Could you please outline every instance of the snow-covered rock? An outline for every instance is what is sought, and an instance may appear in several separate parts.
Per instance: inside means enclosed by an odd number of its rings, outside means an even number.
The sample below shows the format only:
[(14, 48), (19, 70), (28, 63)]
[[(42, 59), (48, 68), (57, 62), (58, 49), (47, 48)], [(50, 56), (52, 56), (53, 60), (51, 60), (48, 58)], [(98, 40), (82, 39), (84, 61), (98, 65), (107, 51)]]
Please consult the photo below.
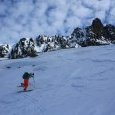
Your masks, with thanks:
[(99, 18), (97, 18), (93, 20), (91, 26), (88, 26), (84, 28), (78, 28), (77, 26), (76, 30), (75, 28), (71, 35), (72, 37), (71, 36), (71, 41), (73, 41), (77, 43), (82, 46), (91, 46), (95, 45), (93, 46), (98, 45), (107, 45), (113, 43), (114, 43), (115, 39), (115, 26), (109, 24), (105, 26), (104, 26)]
[(44, 52), (56, 50), (60, 49), (64, 49), (74, 47), (75, 49), (76, 44), (74, 45), (72, 45), (71, 40), (70, 41), (68, 37), (60, 36), (52, 36), (52, 37), (40, 35), (36, 38), (36, 42), (38, 49), (37, 47), (39, 53), (40, 52)]
[(18, 58), (23, 58), (28, 56), (33, 57), (37, 56), (37, 53), (35, 49), (35, 44), (33, 39), (32, 38), (28, 39), (30, 38), (21, 38), (23, 39), (19, 39), (21, 40), (13, 46), (10, 55), (9, 53), (9, 58), (15, 59)]
[(0, 47), (0, 58), (3, 57), (7, 57), (8, 53), (10, 52), (10, 48), (12, 48), (7, 44), (1, 44)]
[(90, 46), (95, 46), (104, 45), (115, 44), (115, 26), (110, 24), (108, 24), (104, 26), (99, 18), (95, 18), (92, 22), (93, 23), (89, 26), (82, 28), (78, 28), (80, 27), (75, 28), (71, 35), (69, 36), (58, 36), (60, 35), (50, 36), (40, 35), (35, 39), (34, 40), (31, 38), (24, 38), (20, 39), (20, 41), (13, 46), (11, 51), (9, 50), (7, 46), (0, 45), (0, 57), (3, 57), (9, 55), (6, 53), (10, 52), (9, 57), (10, 58), (21, 58), (29, 56), (33, 57), (37, 55), (37, 53), (42, 52), (47, 52), (61, 49), (74, 48)]

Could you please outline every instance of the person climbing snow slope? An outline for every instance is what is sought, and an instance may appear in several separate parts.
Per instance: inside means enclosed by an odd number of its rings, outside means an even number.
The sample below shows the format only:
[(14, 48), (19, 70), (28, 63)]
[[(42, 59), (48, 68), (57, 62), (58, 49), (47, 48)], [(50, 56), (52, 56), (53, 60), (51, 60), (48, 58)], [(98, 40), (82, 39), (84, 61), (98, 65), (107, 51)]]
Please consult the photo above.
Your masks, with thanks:
[(34, 77), (34, 73), (30, 73), (26, 72), (23, 74), (23, 83), (21, 83), (21, 87), (22, 85), (24, 87), (24, 91), (26, 91), (29, 85), (29, 78)]

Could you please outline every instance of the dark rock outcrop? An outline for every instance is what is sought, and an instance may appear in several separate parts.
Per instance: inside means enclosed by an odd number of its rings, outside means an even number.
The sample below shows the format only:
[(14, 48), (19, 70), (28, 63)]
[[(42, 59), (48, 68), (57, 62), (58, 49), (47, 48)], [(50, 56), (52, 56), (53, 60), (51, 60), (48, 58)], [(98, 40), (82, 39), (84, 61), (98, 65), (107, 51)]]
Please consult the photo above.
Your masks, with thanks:
[(40, 50), (40, 52), (44, 52), (56, 50), (61, 49), (70, 48), (71, 46), (70, 39), (69, 41), (68, 37), (60, 36), (53, 36), (51, 37), (39, 35), (36, 39), (36, 43)]
[(83, 47), (89, 46), (106, 45), (111, 43), (115, 43), (115, 26), (109, 24), (109, 25), (104, 26), (101, 21), (101, 20), (97, 18), (95, 19), (94, 19), (91, 25), (92, 26), (88, 26), (85, 28), (78, 28), (77, 26), (76, 30), (75, 28), (72, 34), (71, 35), (71, 40), (75, 41), (77, 43)]
[(19, 58), (23, 58), (28, 56), (33, 57), (37, 56), (37, 53), (35, 49), (35, 44), (33, 39), (31, 38), (29, 39), (24, 38), (20, 39), (20, 40), (12, 49), (10, 55), (9, 53), (9, 58), (14, 59)]
[[(45, 52), (62, 49), (71, 48), (76, 48), (80, 46), (85, 47), (89, 46), (106, 45), (111, 44), (115, 44), (115, 26), (110, 24), (104, 26), (99, 18), (95, 18), (92, 22), (92, 24), (91, 25), (84, 28), (78, 28), (80, 27), (75, 28), (71, 35), (72, 36), (54, 36), (48, 37), (50, 36), (39, 35), (34, 41), (31, 37), (30, 39), (24, 38), (20, 39), (20, 41), (13, 46), (9, 55), (9, 58), (14, 59), (19, 58), (23, 58), (28, 56), (33, 57), (37, 56), (37, 53), (41, 52)], [(1, 45), (0, 48), (0, 57), (5, 57), (8, 53), (10, 50), (8, 49), (10, 49), (8, 45)]]
[(3, 57), (7, 56), (7, 55), (9, 52), (10, 48), (8, 44), (4, 45), (0, 45), (0, 58)]

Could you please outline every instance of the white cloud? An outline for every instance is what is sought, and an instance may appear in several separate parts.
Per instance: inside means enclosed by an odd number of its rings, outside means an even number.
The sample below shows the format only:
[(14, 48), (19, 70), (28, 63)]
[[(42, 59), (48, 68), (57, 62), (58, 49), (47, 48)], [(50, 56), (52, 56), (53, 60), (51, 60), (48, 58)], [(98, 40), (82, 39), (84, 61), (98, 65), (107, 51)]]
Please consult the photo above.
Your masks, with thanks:
[(2, 2), (1, 0), (0, 3), (0, 42), (14, 42), (20, 39), (20, 37), (35, 37), (40, 34), (54, 35), (57, 34), (70, 35), (74, 28), (78, 26), (85, 26), (91, 23), (91, 20), (97, 17), (101, 18), (103, 22), (115, 24), (115, 10), (114, 5), (115, 7), (115, 1), (113, 0), (18, 0), (20, 1), (14, 0), (5, 0)]

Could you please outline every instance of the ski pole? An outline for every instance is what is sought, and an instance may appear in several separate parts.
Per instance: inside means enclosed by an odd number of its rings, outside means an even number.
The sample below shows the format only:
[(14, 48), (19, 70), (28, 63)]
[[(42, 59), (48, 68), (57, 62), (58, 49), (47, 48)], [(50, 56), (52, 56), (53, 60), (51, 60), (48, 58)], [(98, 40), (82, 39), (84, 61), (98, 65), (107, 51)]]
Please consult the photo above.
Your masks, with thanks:
[(33, 77), (34, 87), (35, 89), (35, 81), (34, 76)]

